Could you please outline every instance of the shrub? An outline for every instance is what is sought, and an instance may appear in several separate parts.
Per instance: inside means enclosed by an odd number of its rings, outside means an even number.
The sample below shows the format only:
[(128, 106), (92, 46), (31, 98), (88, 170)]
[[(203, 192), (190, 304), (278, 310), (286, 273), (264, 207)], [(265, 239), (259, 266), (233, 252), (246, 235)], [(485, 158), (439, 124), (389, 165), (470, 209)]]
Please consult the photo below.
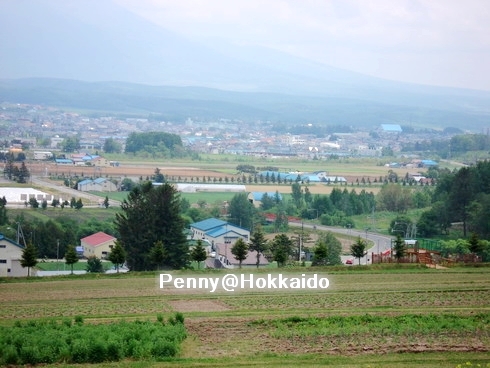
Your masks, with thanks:
[(177, 355), (178, 351), (176, 344), (163, 340), (158, 340), (156, 341), (155, 341), (151, 350), (151, 355), (156, 358), (164, 358), (173, 357)]
[(184, 324), (184, 315), (182, 313), (178, 312), (175, 315), (175, 320), (179, 323)]
[(27, 365), (61, 363), (101, 363), (107, 361), (115, 362), (125, 358), (144, 359), (156, 358), (161, 359), (175, 356), (180, 351), (180, 344), (186, 337), (183, 315), (179, 313), (171, 317), (172, 324), (163, 325), (163, 316), (157, 316), (158, 322), (143, 321), (127, 322), (123, 321), (107, 324), (83, 324), (82, 316), (76, 316), (74, 325), (68, 320), (51, 321), (33, 320), (26, 323), (3, 328), (0, 337), (0, 365)]
[(83, 324), (84, 320), (83, 317), (78, 315), (79, 316), (75, 316), (74, 320), (76, 324)]
[(17, 349), (13, 346), (7, 346), (2, 352), (2, 357), (0, 361), (1, 366), (2, 365), (15, 365), (19, 364), (19, 356), (17, 352)]
[(29, 364), (34, 365), (36, 364), (41, 363), (40, 354), (38, 348), (35, 346), (23, 346), (20, 350), (20, 364)]
[(92, 341), (89, 345), (88, 350), (87, 362), (92, 363), (99, 363), (103, 362), (108, 359), (107, 358), (107, 348), (104, 342), (99, 340), (94, 340), (96, 341)]

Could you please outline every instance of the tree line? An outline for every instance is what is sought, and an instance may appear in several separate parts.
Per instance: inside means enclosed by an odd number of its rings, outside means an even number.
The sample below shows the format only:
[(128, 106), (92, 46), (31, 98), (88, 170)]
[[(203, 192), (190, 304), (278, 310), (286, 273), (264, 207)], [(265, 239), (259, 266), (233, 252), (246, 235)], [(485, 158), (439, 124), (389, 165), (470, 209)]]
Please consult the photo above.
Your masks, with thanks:
[(422, 214), (417, 224), (418, 233), (425, 237), (432, 237), (437, 235), (446, 234), (454, 223), (461, 223), (464, 238), (474, 231), (480, 238), (490, 238), (490, 224), (488, 220), (490, 212), (490, 160), (479, 161), (476, 165), (461, 168), (453, 171), (443, 170), (440, 175), (437, 185), (431, 197), (431, 208)]
[[(385, 185), (377, 196), (371, 193), (350, 191), (345, 188), (334, 188), (329, 195), (311, 195), (307, 187), (295, 182), (291, 187), (291, 198), (285, 202), (278, 194), (263, 196), (262, 208), (255, 208), (250, 202), (246, 193), (237, 193), (230, 201), (226, 209), (226, 221), (251, 230), (253, 240), (261, 224), (267, 224), (264, 215), (266, 211), (276, 214), (272, 229), (280, 234), (288, 230), (288, 216), (300, 216), (305, 219), (318, 219), (321, 224), (356, 227), (349, 219), (351, 215), (370, 213), (375, 207), (388, 209), (400, 214), (389, 227), (394, 230), (397, 222), (404, 222), (403, 215), (407, 207), (419, 203), (420, 208), (431, 206), (429, 210), (424, 211), (416, 224), (418, 236), (428, 237), (447, 232), (452, 223), (461, 222), (465, 237), (471, 233), (482, 239), (490, 237), (488, 218), (490, 211), (490, 161), (482, 161), (475, 165), (452, 171), (440, 170), (438, 184), (435, 188), (416, 188), (410, 192), (407, 187), (394, 183)], [(184, 232), (189, 223), (196, 222), (211, 216), (220, 217), (222, 209), (217, 207), (205, 208), (192, 208), (188, 202), (180, 197), (174, 186), (166, 182), (154, 187), (151, 182), (144, 182), (132, 188), (112, 223), (101, 224), (89, 221), (80, 227), (69, 220), (61, 218), (41, 223), (23, 224), (25, 231), (37, 245), (41, 256), (52, 257), (64, 253), (65, 249), (56, 247), (57, 241), (63, 246), (67, 244), (76, 244), (80, 238), (98, 231), (104, 231), (117, 237), (127, 254), (128, 265), (135, 270), (147, 270), (157, 268), (186, 268), (192, 259)], [(282, 247), (288, 242), (279, 238), (277, 243), (259, 251), (281, 263), (281, 254), (291, 255), (291, 248), (298, 249), (297, 242), (294, 247)], [(408, 233), (409, 218), (405, 223), (404, 234)], [(336, 260), (328, 259), (326, 264), (335, 264)], [(5, 221), (6, 215), (4, 210), (1, 215)]]
[(402, 152), (431, 152), (431, 155), (435, 153), (439, 156), (445, 159), (452, 157), (450, 156), (459, 155), (473, 151), (490, 151), (490, 136), (487, 134), (459, 134), (461, 135), (456, 135), (447, 140), (437, 139), (423, 141), (402, 143)]

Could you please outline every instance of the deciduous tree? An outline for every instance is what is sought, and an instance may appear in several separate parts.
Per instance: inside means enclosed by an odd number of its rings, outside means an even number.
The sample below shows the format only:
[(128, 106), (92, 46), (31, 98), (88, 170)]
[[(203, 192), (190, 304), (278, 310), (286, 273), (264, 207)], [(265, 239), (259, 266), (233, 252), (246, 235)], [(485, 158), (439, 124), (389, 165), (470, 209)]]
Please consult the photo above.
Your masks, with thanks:
[[(342, 263), (341, 260), (340, 255), (342, 251), (342, 246), (340, 242), (334, 235), (332, 232), (328, 231), (320, 235), (319, 239), (316, 244), (315, 252), (318, 252), (322, 256), (318, 258), (317, 262), (321, 262), (317, 265), (337, 265)], [(322, 255), (323, 251), (323, 245), (326, 249), (326, 255)], [(315, 257), (317, 257), (316, 253), (315, 254)]]
[(86, 272), (91, 273), (103, 273), (104, 271), (103, 265), (101, 260), (97, 257), (96, 256), (92, 256), (87, 258)]
[(279, 234), (274, 237), (270, 249), (274, 259), (277, 263), (279, 267), (283, 267), (286, 263), (291, 255), (294, 253), (293, 244), (292, 240), (285, 234)]
[(313, 252), (313, 259), (312, 266), (323, 266), (328, 264), (328, 251), (326, 243), (322, 241), (321, 241), (316, 244), (316, 246)]

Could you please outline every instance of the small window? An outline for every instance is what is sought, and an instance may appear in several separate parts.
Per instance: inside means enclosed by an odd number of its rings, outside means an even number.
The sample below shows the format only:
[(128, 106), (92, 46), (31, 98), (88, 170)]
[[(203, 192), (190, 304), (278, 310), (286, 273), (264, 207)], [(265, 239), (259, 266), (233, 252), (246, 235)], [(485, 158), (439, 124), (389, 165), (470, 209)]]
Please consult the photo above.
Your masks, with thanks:
[(0, 259), (0, 264), (6, 264), (7, 262), (7, 260), (5, 259)]
[(0, 244), (0, 248), (6, 248), (6, 245)]

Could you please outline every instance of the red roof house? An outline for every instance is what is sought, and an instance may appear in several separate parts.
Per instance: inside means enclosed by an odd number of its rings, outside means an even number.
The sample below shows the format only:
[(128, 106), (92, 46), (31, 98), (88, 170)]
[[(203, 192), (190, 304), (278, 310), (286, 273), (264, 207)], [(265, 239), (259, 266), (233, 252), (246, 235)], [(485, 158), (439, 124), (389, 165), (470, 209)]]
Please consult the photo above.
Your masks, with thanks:
[(84, 257), (90, 257), (95, 256), (100, 259), (105, 259), (111, 251), (117, 239), (110, 235), (103, 232), (99, 232), (86, 237), (85, 237), (80, 240), (81, 245), (83, 248), (83, 253)]

